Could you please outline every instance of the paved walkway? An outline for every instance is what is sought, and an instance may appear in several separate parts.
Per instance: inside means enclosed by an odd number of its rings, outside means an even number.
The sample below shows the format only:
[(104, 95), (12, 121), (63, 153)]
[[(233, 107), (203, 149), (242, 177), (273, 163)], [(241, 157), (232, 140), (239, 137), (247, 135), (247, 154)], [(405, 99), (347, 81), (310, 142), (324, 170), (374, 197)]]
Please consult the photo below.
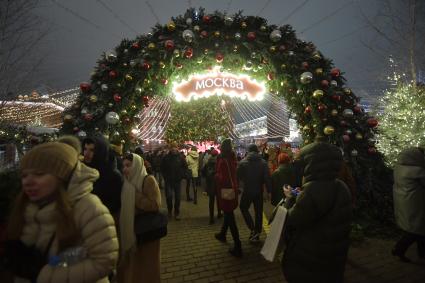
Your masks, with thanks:
[[(197, 205), (186, 201), (185, 194), (182, 189), (181, 221), (171, 220), (169, 224), (169, 234), (161, 242), (162, 258), (161, 277), (164, 283), (191, 282), (285, 282), (281, 272), (279, 259), (275, 263), (266, 262), (259, 253), (265, 237), (265, 233), (261, 234), (262, 244), (254, 246), (248, 242), (249, 233), (238, 208), (236, 212), (236, 218), (241, 237), (244, 255), (242, 259), (233, 258), (227, 251), (233, 244), (229, 230), (227, 237), (229, 243), (225, 244), (218, 242), (213, 235), (220, 230), (222, 219), (217, 220), (215, 224), (208, 225), (208, 197), (200, 194)], [(414, 262), (410, 264), (400, 262), (389, 253), (393, 242), (375, 239), (367, 239), (363, 244), (350, 247), (348, 262), (346, 266), (345, 283), (393, 283), (397, 282), (404, 283), (425, 283), (425, 261), (416, 260), (415, 248), (410, 248), (408, 255)], [(265, 214), (269, 213), (271, 209), (270, 205), (265, 205)], [(165, 207), (165, 197), (163, 203)]]

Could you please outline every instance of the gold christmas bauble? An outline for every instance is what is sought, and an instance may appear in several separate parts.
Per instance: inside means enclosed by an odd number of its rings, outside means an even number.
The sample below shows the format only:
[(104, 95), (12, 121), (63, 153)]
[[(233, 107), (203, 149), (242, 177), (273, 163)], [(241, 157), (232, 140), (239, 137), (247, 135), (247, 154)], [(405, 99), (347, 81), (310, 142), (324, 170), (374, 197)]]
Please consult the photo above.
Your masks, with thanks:
[(125, 77), (126, 80), (128, 81), (132, 81), (133, 79), (133, 78), (130, 74), (126, 74)]
[(313, 93), (313, 97), (317, 99), (321, 99), (319, 98), (323, 97), (324, 93), (323, 91), (318, 89), (319, 90), (315, 90)]
[(69, 114), (66, 114), (64, 117), (64, 121), (67, 122), (69, 122), (73, 120), (73, 116)]
[(246, 29), (248, 25), (247, 24), (244, 20), (242, 23), (241, 21), (241, 28), (245, 29), (245, 27)]
[(150, 50), (154, 50), (156, 47), (155, 43), (149, 43), (148, 46), (149, 51)]
[(351, 93), (351, 89), (349, 88), (344, 88), (343, 90), (346, 95), (350, 95)]
[(323, 69), (322, 68), (319, 68), (315, 69), (315, 71), (316, 75), (320, 75), (318, 76), (323, 75)]
[(176, 28), (176, 24), (172, 21), (170, 21), (167, 25), (167, 29), (170, 31), (174, 31)]
[(90, 102), (94, 103), (98, 101), (98, 97), (95, 95), (91, 95), (89, 98)]
[(329, 126), (329, 125), (325, 127), (323, 131), (325, 135), (330, 135), (334, 133), (335, 132), (335, 128), (333, 126)]
[(212, 34), (216, 37), (220, 37), (220, 31), (216, 31)]
[(334, 108), (331, 112), (332, 117), (333, 116), (337, 116), (338, 115), (338, 111), (335, 109)]
[(314, 52), (313, 57), (313, 59), (317, 61), (321, 59), (322, 58), (319, 52)]
[(357, 133), (355, 136), (356, 139), (359, 140), (363, 139), (363, 137), (361, 133)]
[(162, 61), (159, 62), (159, 67), (162, 69), (164, 69), (166, 65), (164, 65), (166, 64)]
[(276, 46), (272, 46), (269, 48), (270, 52), (274, 53), (275, 51), (276, 53), (277, 47)]

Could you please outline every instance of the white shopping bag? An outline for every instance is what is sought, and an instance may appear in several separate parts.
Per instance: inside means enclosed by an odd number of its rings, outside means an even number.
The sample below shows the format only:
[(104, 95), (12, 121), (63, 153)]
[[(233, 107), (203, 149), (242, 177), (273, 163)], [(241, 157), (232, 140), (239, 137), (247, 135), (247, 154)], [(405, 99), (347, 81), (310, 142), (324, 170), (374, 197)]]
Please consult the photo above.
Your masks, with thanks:
[(275, 216), (271, 224), (270, 231), (260, 252), (267, 261), (273, 262), (277, 252), (282, 234), (287, 215), (287, 210), (284, 206), (279, 205)]

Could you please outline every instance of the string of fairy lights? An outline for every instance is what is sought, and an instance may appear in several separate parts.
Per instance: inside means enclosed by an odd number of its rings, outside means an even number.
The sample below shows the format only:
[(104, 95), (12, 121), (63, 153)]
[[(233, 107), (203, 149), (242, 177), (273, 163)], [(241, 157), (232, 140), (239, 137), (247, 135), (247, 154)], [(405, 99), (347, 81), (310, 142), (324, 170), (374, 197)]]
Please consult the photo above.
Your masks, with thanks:
[[(3, 102), (5, 106), (0, 114), (0, 120), (12, 122), (18, 124), (30, 124), (34, 122), (34, 116), (42, 121), (41, 126), (56, 127), (60, 127), (62, 122), (61, 115), (62, 111), (75, 103), (79, 94), (79, 88), (72, 88), (48, 94), (39, 94), (34, 92), (29, 95), (19, 95), (15, 101)], [(162, 142), (164, 139), (165, 129), (170, 117), (171, 101), (171, 97), (161, 97), (150, 100), (150, 106), (145, 108), (139, 113), (138, 117), (141, 122), (134, 128), (133, 133), (138, 140), (143, 140), (149, 142)], [(283, 119), (284, 115), (279, 115), (275, 113), (261, 103), (254, 103), (236, 98), (231, 98), (230, 101), (242, 121), (237, 122), (243, 123), (257, 119), (259, 117), (267, 116), (268, 121), (269, 134), (262, 135), (263, 138), (274, 137), (278, 136), (283, 137), (289, 135), (289, 125)], [(267, 105), (274, 105), (279, 99), (270, 94), (263, 97)], [(284, 103), (278, 106), (280, 112), (287, 113), (286, 105)], [(229, 127), (233, 129), (236, 123), (232, 113)], [(231, 111), (226, 105), (222, 105), (221, 111), (227, 112)], [(237, 138), (236, 133), (232, 132), (233, 138)], [(258, 128), (254, 122), (253, 127)]]

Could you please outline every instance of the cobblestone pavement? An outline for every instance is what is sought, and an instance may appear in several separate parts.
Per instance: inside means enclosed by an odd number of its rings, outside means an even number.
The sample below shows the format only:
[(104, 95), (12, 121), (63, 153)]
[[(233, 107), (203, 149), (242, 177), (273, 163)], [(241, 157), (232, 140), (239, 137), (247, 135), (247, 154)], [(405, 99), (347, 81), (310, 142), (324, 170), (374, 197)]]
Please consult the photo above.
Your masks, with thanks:
[[(218, 219), (213, 225), (208, 225), (208, 197), (199, 192), (197, 206), (191, 202), (187, 202), (184, 190), (182, 190), (181, 221), (170, 220), (168, 234), (161, 242), (162, 261), (161, 272), (162, 282), (168, 283), (189, 282), (286, 282), (282, 276), (279, 259), (272, 263), (263, 259), (259, 252), (266, 236), (265, 231), (261, 236), (262, 242), (258, 245), (251, 245), (248, 240), (249, 232), (244, 222), (239, 209), (236, 210), (236, 219), (240, 234), (244, 256), (240, 259), (232, 257), (227, 251), (233, 244), (229, 230), (227, 236), (228, 244), (219, 243), (213, 235), (220, 230), (222, 219)], [(393, 283), (397, 282), (404, 283), (425, 283), (425, 261), (417, 259), (415, 248), (411, 247), (407, 255), (414, 261), (409, 264), (403, 263), (391, 256), (390, 252), (393, 242), (384, 240), (368, 239), (359, 245), (350, 247), (348, 262), (346, 266), (345, 283)], [(265, 215), (269, 214), (272, 206), (265, 204)], [(163, 195), (163, 204), (165, 207), (165, 199)]]

